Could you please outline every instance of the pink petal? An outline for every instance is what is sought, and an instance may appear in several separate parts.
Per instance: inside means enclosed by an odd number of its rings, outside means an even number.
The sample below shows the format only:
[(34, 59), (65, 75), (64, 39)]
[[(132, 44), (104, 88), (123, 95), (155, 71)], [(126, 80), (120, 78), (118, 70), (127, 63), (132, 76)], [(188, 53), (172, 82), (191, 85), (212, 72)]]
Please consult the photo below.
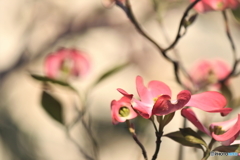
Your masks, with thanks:
[(182, 116), (186, 118), (201, 131), (209, 135), (210, 136), (211, 136), (210, 132), (198, 119), (193, 111), (194, 110), (192, 110), (189, 108), (185, 108), (181, 110), (181, 112)]
[(138, 94), (142, 102), (150, 104), (153, 104), (153, 99), (156, 97), (152, 97), (150, 93), (146, 87), (144, 86), (142, 77), (141, 76), (137, 76), (136, 79), (136, 85)]
[(135, 110), (137, 110), (142, 117), (148, 119), (152, 116), (152, 110), (153, 106), (140, 101), (135, 99), (133, 99), (133, 103), (132, 105)]
[(230, 108), (223, 108), (225, 107), (227, 103), (226, 99), (223, 95), (218, 92), (214, 91), (207, 91), (209, 92), (205, 92), (198, 94), (192, 95), (191, 99), (189, 101), (186, 105), (186, 106), (190, 106), (195, 107), (208, 112), (219, 112), (224, 116), (231, 112), (232, 109)]
[(218, 59), (214, 61), (212, 61), (212, 68), (214, 71), (214, 72), (219, 80), (224, 78), (230, 73), (231, 69), (229, 65), (223, 61)]
[(233, 137), (225, 141), (222, 141), (221, 144), (225, 146), (229, 146), (230, 144), (234, 143), (234, 142), (237, 137), (238, 136), (233, 136)]
[(235, 9), (239, 6), (239, 1), (237, 0), (228, 0), (228, 8)]
[(134, 94), (130, 94), (128, 93), (124, 90), (120, 88), (116, 89), (123, 95), (126, 97), (129, 97), (127, 98), (132, 99), (133, 95)]
[(236, 140), (232, 143), (230, 144), (233, 145), (240, 144), (240, 140)]
[(227, 121), (221, 122), (212, 123), (210, 126), (212, 128), (214, 128), (214, 126), (221, 126), (223, 130), (227, 130), (233, 126), (238, 120), (238, 117), (235, 118)]
[(88, 73), (89, 72), (90, 64), (89, 60), (87, 57), (87, 55), (82, 52), (75, 49), (73, 49), (61, 48), (54, 53), (48, 56), (47, 57), (45, 63), (45, 71), (47, 76), (53, 78), (60, 78), (58, 77), (59, 75), (58, 74), (62, 72), (62, 66), (65, 61), (70, 62), (66, 64), (65, 63), (70, 70), (71, 75), (78, 76), (82, 76)]
[(163, 95), (158, 98), (153, 108), (152, 114), (160, 116), (169, 114), (184, 107), (186, 103), (190, 100), (191, 96), (191, 93), (187, 90), (182, 90), (177, 96), (177, 103), (175, 103), (173, 104), (170, 100), (170, 96), (166, 95)]
[(48, 77), (53, 78), (57, 78), (59, 71), (61, 67), (63, 61), (63, 57), (55, 54), (53, 54), (48, 56), (47, 55), (47, 59), (46, 57), (44, 68), (45, 66), (45, 72)]
[[(125, 122), (127, 120), (132, 119), (136, 117), (137, 117), (137, 113), (133, 110), (130, 103), (131, 99), (130, 99), (127, 97), (123, 96), (120, 100), (116, 101), (117, 100), (113, 100), (111, 103), (111, 107), (112, 119), (113, 124), (117, 124), (119, 122)], [(121, 117), (119, 114), (119, 109), (120, 111), (121, 107), (126, 107), (130, 110), (130, 114), (129, 115), (125, 117)]]
[(87, 55), (81, 51), (80, 51), (73, 49), (71, 50), (69, 51), (71, 51), (71, 55), (70, 56), (71, 60), (73, 60), (74, 64), (72, 71), (76, 76), (84, 76), (89, 72), (90, 68), (90, 64), (89, 57), (87, 57)]
[(220, 141), (227, 141), (229, 142), (225, 145), (230, 144), (235, 140), (239, 133), (240, 129), (240, 114), (238, 114), (238, 119), (236, 123), (228, 130), (223, 134), (219, 135), (217, 135), (213, 133), (212, 132), (212, 136), (215, 140)]
[(217, 10), (217, 11), (221, 10), (221, 11), (225, 9), (226, 9), (226, 8), (228, 4), (227, 0), (202, 0), (203, 2), (204, 3), (210, 6), (213, 10)]
[[(194, 7), (194, 8), (197, 12), (202, 13), (212, 10), (210, 6), (201, 1), (197, 3)], [(189, 1), (193, 2), (196, 0), (191, 0)]]
[(150, 81), (148, 85), (148, 88), (151, 94), (151, 97), (156, 97), (156, 98), (161, 95), (169, 95), (171, 98), (171, 91), (169, 87), (164, 83), (159, 81)]
[(194, 82), (197, 84), (205, 83), (206, 79), (207, 80), (210, 70), (211, 72), (212, 67), (211, 63), (207, 60), (199, 60), (201, 61), (197, 61), (191, 70), (190, 74)]

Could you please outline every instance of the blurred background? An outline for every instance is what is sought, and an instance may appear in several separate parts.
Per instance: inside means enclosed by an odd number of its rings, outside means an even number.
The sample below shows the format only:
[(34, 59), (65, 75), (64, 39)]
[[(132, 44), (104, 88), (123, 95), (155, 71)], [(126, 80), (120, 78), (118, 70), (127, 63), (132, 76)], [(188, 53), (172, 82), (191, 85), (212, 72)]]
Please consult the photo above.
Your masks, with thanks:
[[(88, 159), (85, 154), (94, 155), (95, 146), (92, 140), (91, 136), (95, 137), (98, 145), (98, 159), (105, 160), (127, 160), (142, 159), (141, 151), (135, 143), (128, 132), (126, 124), (112, 125), (110, 107), (110, 102), (114, 99), (118, 100), (121, 96), (115, 89), (119, 88), (123, 89), (137, 96), (135, 81), (137, 75), (143, 76), (146, 83), (151, 80), (160, 80), (169, 85), (175, 96), (183, 89), (175, 81), (172, 65), (161, 56), (155, 47), (140, 35), (127, 18), (123, 11), (117, 7), (107, 8), (102, 5), (101, 0), (18, 0), (13, 1), (0, 0), (0, 160), (83, 160)], [(60, 47), (76, 48), (86, 52), (91, 59), (91, 70), (88, 76), (81, 79), (71, 79), (71, 84), (82, 93), (100, 76), (108, 69), (125, 62), (130, 61), (131, 65), (111, 76), (92, 89), (89, 95), (88, 116), (88, 124), (92, 130), (90, 135), (81, 122), (77, 123), (70, 131), (74, 141), (67, 136), (63, 126), (49, 116), (41, 106), (41, 100), (42, 84), (31, 77), (30, 73), (44, 75), (43, 67), (45, 57)], [(197, 59), (207, 59), (222, 58), (231, 66), (233, 62), (231, 47), (225, 33), (223, 17), (220, 12), (209, 12), (205, 14), (200, 14), (194, 24), (190, 26), (186, 35), (180, 41), (174, 50), (168, 53), (174, 57), (174, 51), (178, 53), (185, 68), (190, 69)], [(164, 47), (168, 46), (175, 38), (181, 17), (189, 2), (177, 0), (161, 1), (157, 15), (151, 0), (131, 0), (133, 10), (139, 22), (152, 38)], [(63, 87), (56, 86), (52, 94), (60, 101), (63, 107), (65, 124), (70, 123), (76, 116), (76, 111), (74, 107), (77, 98), (75, 94)], [(140, 118), (136, 125), (136, 130), (139, 138), (147, 149), (149, 158), (154, 153), (155, 145), (155, 134), (151, 124)], [(158, 160), (175, 160), (178, 156), (179, 144), (163, 136)], [(228, 12), (230, 27), (238, 54), (240, 41), (240, 25), (231, 15), (230, 10)], [(173, 120), (165, 129), (165, 133), (176, 131), (181, 128), (183, 119), (178, 111)], [(195, 153), (193, 149), (185, 147), (185, 159), (201, 159), (201, 153)], [(230, 84), (235, 97), (240, 96), (239, 83), (239, 78), (234, 78)], [(219, 120), (220, 115), (214, 115), (214, 120)], [(205, 114), (200, 113), (204, 118)]]

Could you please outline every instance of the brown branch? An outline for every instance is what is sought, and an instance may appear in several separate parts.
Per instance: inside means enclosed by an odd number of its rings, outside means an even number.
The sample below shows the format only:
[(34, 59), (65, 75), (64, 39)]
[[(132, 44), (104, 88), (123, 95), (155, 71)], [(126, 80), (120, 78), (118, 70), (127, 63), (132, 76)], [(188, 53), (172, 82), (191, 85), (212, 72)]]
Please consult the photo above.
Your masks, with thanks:
[(176, 37), (174, 41), (170, 46), (165, 49), (164, 49), (144, 31), (140, 25), (135, 17), (131, 7), (130, 2), (129, 0), (126, 1), (126, 6), (123, 5), (123, 3), (117, 0), (116, 1), (116, 5), (120, 7), (126, 14), (129, 19), (135, 27), (139, 33), (153, 44), (159, 51), (164, 58), (173, 64), (174, 70), (174, 74), (177, 82), (186, 89), (188, 89), (181, 81), (179, 74), (179, 62), (173, 59), (167, 55), (167, 51), (171, 49), (176, 45), (178, 41), (183, 35), (180, 34), (181, 28), (183, 27), (185, 18), (187, 17), (189, 12), (200, 0), (197, 0), (188, 6), (184, 13), (180, 23), (178, 32)]
[(171, 49), (175, 47), (175, 46), (179, 40), (181, 38), (185, 35), (186, 31), (186, 28), (184, 34), (181, 34), (181, 30), (183, 26), (184, 27), (185, 20), (188, 15), (189, 11), (200, 1), (202, 0), (197, 0), (195, 1), (188, 6), (183, 15), (180, 22), (177, 34), (174, 41), (173, 42), (170, 46), (165, 49), (164, 48), (165, 52), (166, 52)]
[(149, 160), (148, 159), (147, 153), (144, 147), (137, 137), (136, 132), (135, 134), (135, 130), (132, 123), (131, 124), (129, 120), (126, 121), (126, 122), (129, 128), (129, 132), (131, 133), (134, 140), (138, 145), (141, 149), (142, 150), (142, 154), (145, 160)]
[(159, 132), (155, 132), (156, 136), (156, 146), (154, 154), (152, 158), (152, 160), (156, 160), (159, 152), (161, 143), (162, 141), (161, 142), (161, 138), (163, 134), (163, 132), (161, 131), (157, 131)]
[(237, 75), (239, 74), (235, 74), (236, 69), (238, 64), (240, 60), (238, 59), (237, 58), (235, 45), (232, 37), (230, 31), (228, 19), (226, 12), (227, 11), (222, 11), (223, 19), (224, 17), (225, 31), (227, 36), (230, 43), (232, 49), (234, 62), (233, 65), (231, 72), (223, 79), (218, 82), (223, 83), (226, 81), (230, 78), (236, 75)]

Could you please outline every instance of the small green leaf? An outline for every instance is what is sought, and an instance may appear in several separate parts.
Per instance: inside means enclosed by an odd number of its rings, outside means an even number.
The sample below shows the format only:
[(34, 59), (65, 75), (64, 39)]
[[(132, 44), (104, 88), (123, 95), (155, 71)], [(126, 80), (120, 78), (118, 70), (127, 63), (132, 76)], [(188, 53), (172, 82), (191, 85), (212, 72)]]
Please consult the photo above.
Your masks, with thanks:
[(65, 82), (60, 81), (46, 77), (37, 75), (31, 74), (31, 77), (39, 81), (44, 82), (49, 82), (57, 84), (62, 86), (67, 87), (74, 91), (76, 91), (71, 85)]
[(194, 22), (195, 22), (196, 19), (198, 15), (198, 13), (194, 13), (196, 14), (191, 15), (189, 19), (188, 20), (190, 25)]
[(216, 147), (213, 151), (226, 152), (236, 152), (240, 153), (240, 145), (233, 145), (229, 146), (220, 146)]
[(199, 144), (192, 143), (186, 140), (184, 136), (182, 135), (181, 131), (177, 131), (175, 132), (169, 133), (165, 135), (163, 135), (185, 146), (197, 148), (202, 149), (204, 151), (202, 146)]
[(185, 128), (181, 129), (180, 127), (180, 131), (187, 141), (188, 141), (191, 143), (204, 145), (207, 149), (207, 145), (206, 143), (199, 134), (190, 128)]
[(163, 122), (163, 126), (166, 126), (173, 118), (175, 114), (175, 112), (171, 113), (167, 115), (164, 116), (163, 120), (162, 124)]
[(193, 23), (196, 19), (198, 15), (198, 13), (191, 15), (189, 19), (185, 19), (183, 25), (185, 28), (186, 28), (193, 24)]
[(114, 67), (115, 68), (112, 68), (104, 73), (104, 74), (101, 75), (95, 83), (94, 85), (96, 85), (104, 80), (113, 74), (121, 70), (130, 64), (129, 63), (129, 62), (125, 63), (124, 63)]
[(62, 124), (63, 124), (62, 110), (62, 106), (60, 102), (51, 95), (45, 91), (43, 91), (42, 94), (41, 104), (44, 110), (54, 119)]
[(238, 7), (235, 9), (231, 10), (234, 17), (237, 21), (238, 22), (240, 22), (240, 8)]

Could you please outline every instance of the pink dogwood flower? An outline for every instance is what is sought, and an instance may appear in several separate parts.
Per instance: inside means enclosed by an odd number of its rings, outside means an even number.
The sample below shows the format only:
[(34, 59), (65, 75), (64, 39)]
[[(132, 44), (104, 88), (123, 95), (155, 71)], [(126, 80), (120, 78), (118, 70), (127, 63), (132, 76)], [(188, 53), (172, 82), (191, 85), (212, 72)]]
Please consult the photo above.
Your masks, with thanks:
[(129, 94), (120, 89), (118, 89), (118, 91), (125, 95), (119, 100), (118, 101), (114, 100), (111, 103), (111, 104), (112, 123), (115, 124), (116, 124), (120, 122), (126, 122), (124, 121), (132, 119), (136, 117), (137, 117), (138, 114), (134, 111), (132, 107), (131, 102), (133, 95), (131, 94)]
[(74, 49), (73, 49), (62, 48), (57, 51), (47, 56), (45, 60), (45, 72), (48, 77), (55, 79), (64, 79), (69, 78), (69, 76), (77, 77), (79, 76), (83, 76), (89, 72), (90, 65), (89, 60), (89, 59), (86, 54), (81, 51)]
[[(150, 81), (148, 84), (148, 88), (144, 86), (142, 77), (137, 76), (136, 80), (136, 84), (138, 95), (139, 93), (140, 100), (134, 99), (133, 97), (132, 101), (133, 101), (132, 105), (135, 110), (138, 111), (141, 116), (147, 119), (154, 115), (160, 116), (169, 114), (178, 110), (186, 106), (190, 106), (195, 107), (208, 112), (219, 112), (223, 115), (226, 115), (233, 109), (229, 108), (224, 108), (226, 105), (226, 100), (224, 96), (218, 92), (212, 91), (202, 93), (193, 95), (191, 95), (190, 91), (186, 90), (181, 91), (177, 96), (176, 100), (171, 100), (171, 91), (169, 87), (165, 83), (158, 81)], [(120, 93), (124, 95), (128, 93), (125, 91)]]
[(195, 64), (189, 72), (192, 79), (195, 84), (196, 85), (201, 88), (203, 86), (207, 84), (217, 84), (219, 80), (221, 80), (225, 78), (231, 71), (231, 70), (227, 63), (219, 59), (214, 59), (216, 60), (201, 60), (195, 63)]
[[(239, 1), (237, 0), (202, 0), (198, 2), (194, 7), (197, 12), (202, 13), (209, 11), (222, 11), (228, 8), (233, 9), (237, 8), (239, 4)], [(189, 1), (193, 2), (196, 0), (191, 0)]]
[(201, 131), (205, 133), (216, 140), (217, 141), (221, 142), (223, 146), (224, 145), (227, 146), (234, 143), (235, 144), (239, 143), (240, 144), (236, 139), (239, 135), (240, 131), (240, 114), (237, 115), (239, 116), (235, 118), (224, 122), (212, 123), (209, 128), (211, 129), (206, 128), (198, 119), (195, 113), (189, 108), (183, 108), (181, 112), (182, 116), (186, 118)]

